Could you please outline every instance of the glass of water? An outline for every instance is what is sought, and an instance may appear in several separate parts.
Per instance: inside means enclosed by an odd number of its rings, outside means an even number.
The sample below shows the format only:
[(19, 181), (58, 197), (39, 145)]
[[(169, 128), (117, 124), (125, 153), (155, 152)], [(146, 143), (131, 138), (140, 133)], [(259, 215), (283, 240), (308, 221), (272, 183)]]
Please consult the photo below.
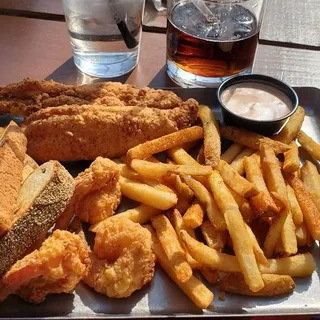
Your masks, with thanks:
[(142, 27), (142, 20), (145, 0), (63, 0), (62, 2), (72, 47), (74, 63), (82, 72), (95, 77), (108, 78), (117, 77), (129, 72), (137, 65), (139, 56), (139, 51)]

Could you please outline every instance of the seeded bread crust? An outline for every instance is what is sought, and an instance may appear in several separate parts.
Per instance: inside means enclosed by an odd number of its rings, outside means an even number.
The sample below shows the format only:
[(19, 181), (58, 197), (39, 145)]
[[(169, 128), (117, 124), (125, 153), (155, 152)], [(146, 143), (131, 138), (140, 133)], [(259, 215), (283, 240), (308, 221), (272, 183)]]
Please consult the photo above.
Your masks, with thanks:
[(54, 224), (56, 220), (66, 207), (74, 191), (74, 182), (72, 177), (64, 167), (58, 161), (49, 161), (38, 168), (31, 175), (37, 174), (38, 175), (45, 174), (46, 170), (52, 170), (50, 178), (43, 186), (41, 192), (37, 194), (33, 202), (25, 212), (14, 224), (10, 231), (5, 234), (0, 240), (0, 275), (6, 272), (15, 262), (23, 257), (27, 249), (40, 237), (42, 233), (49, 230)]

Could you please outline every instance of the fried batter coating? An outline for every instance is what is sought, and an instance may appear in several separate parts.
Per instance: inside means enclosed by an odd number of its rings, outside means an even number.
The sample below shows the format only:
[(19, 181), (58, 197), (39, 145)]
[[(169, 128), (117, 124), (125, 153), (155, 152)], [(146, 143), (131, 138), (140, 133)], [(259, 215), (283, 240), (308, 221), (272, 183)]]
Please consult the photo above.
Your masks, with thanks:
[(94, 251), (90, 255), (86, 273), (83, 279), (84, 282), (98, 292), (106, 295), (112, 298), (122, 298), (130, 296), (133, 292), (140, 289), (146, 284), (151, 281), (154, 275), (155, 257), (151, 247), (152, 244), (150, 232), (139, 224), (133, 222), (126, 218), (107, 218), (104, 222), (99, 224), (99, 227), (93, 230), (96, 234), (95, 240)]
[(2, 278), (0, 286), (0, 301), (3, 301), (9, 294), (16, 293), (25, 300), (34, 303), (39, 303), (43, 301), (48, 294), (59, 293), (71, 293), (82, 278), (85, 272), (86, 268), (85, 262), (88, 257), (88, 248), (84, 243), (80, 236), (64, 231), (57, 230), (46, 240), (43, 243), (39, 250), (34, 251), (17, 262), (13, 266)]
[(68, 206), (58, 219), (55, 228), (58, 229), (66, 229), (74, 213), (79, 217), (81, 221), (93, 224), (98, 222), (112, 215), (119, 204), (121, 200), (121, 194), (119, 181), (120, 173), (120, 169), (116, 163), (106, 158), (98, 157), (85, 171), (80, 173), (75, 179), (75, 191), (71, 200)]
[(28, 140), (28, 154), (38, 162), (44, 162), (52, 158), (60, 161), (93, 160), (99, 156), (112, 158), (122, 156), (132, 147), (144, 142), (188, 127), (197, 120), (198, 104), (194, 99), (189, 99), (178, 107), (172, 109), (164, 110), (154, 108), (125, 106), (119, 107), (108, 107), (101, 105), (65, 106), (43, 109), (29, 116), (24, 123), (24, 130)]
[(52, 80), (48, 81), (43, 80), (39, 81), (27, 78), (20, 82), (0, 87), (0, 114), (9, 113), (26, 116), (43, 108), (67, 105), (100, 104), (111, 106), (138, 106), (165, 109), (178, 107), (183, 101), (172, 92), (158, 89), (144, 88), (140, 89), (128, 84), (123, 84), (116, 82), (98, 82), (91, 84), (87, 84), (80, 86), (62, 84)]
[(121, 200), (121, 190), (120, 185), (117, 180), (117, 184), (111, 183), (104, 187), (98, 190), (91, 192), (82, 198), (76, 205), (75, 213), (79, 217), (81, 221), (86, 222), (90, 224), (94, 224), (99, 222), (113, 215)]

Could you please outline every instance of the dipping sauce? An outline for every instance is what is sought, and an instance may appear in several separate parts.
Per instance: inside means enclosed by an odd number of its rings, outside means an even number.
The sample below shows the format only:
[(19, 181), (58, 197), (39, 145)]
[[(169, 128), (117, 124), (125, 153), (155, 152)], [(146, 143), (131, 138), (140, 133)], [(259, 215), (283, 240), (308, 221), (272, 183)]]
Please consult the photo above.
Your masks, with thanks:
[(284, 93), (277, 89), (267, 85), (253, 82), (246, 82), (244, 83), (232, 85), (223, 91), (220, 98), (225, 108), (236, 114), (246, 118), (257, 120), (276, 120), (290, 113), (293, 107), (291, 100)]

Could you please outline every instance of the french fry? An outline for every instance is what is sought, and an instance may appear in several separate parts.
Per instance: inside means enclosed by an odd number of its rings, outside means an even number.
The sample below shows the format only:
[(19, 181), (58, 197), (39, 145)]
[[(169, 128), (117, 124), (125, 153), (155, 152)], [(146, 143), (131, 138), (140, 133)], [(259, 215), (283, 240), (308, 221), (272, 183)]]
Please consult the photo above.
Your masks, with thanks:
[(294, 190), (297, 199), (301, 209), (303, 213), (304, 221), (305, 221), (309, 231), (312, 236), (314, 240), (320, 240), (320, 213), (312, 199), (310, 194), (306, 188), (303, 183), (299, 178), (295, 176), (290, 174), (286, 174), (286, 179)]
[(215, 228), (209, 220), (205, 221), (205, 223), (204, 221), (200, 227), (202, 234), (206, 242), (209, 247), (221, 252), (223, 251), (226, 245), (228, 237), (228, 233), (226, 230), (222, 231)]
[(155, 179), (159, 179), (171, 173), (172, 172), (178, 174), (185, 174), (193, 176), (205, 176), (211, 174), (212, 170), (211, 166), (199, 166), (181, 165), (177, 165), (161, 163), (154, 163), (143, 160), (135, 159), (131, 161), (131, 167), (143, 177)]
[(246, 224), (245, 225), (251, 242), (256, 259), (258, 263), (264, 265), (268, 266), (268, 261), (263, 252), (253, 232), (250, 227)]
[(234, 143), (221, 155), (220, 159), (225, 161), (226, 162), (230, 164), (243, 149), (243, 146), (239, 144), (235, 143)]
[(241, 208), (239, 208), (242, 215), (246, 223), (250, 223), (255, 219), (257, 218), (257, 214), (253, 211), (249, 203), (250, 202), (247, 202), (243, 204)]
[(203, 128), (196, 126), (192, 126), (194, 127), (187, 128), (161, 137), (138, 145), (128, 150), (126, 158), (129, 164), (134, 159), (145, 159), (149, 157), (154, 154), (167, 150), (171, 148), (179, 146), (185, 143), (201, 139), (203, 138)]
[[(196, 160), (183, 149), (181, 148), (173, 148), (167, 151), (169, 155), (177, 164), (184, 165), (201, 166)], [(207, 178), (203, 176), (198, 176), (194, 178), (205, 186), (208, 187)]]
[(194, 193), (193, 192), (188, 185), (184, 183), (179, 175), (175, 175), (175, 182), (173, 186), (177, 192), (183, 196), (187, 199), (190, 200), (194, 197)]
[(257, 195), (259, 192), (252, 183), (247, 180), (241, 176), (228, 164), (222, 160), (221, 160), (217, 168), (224, 182), (237, 193), (242, 196), (245, 197), (251, 197)]
[(225, 126), (220, 128), (220, 132), (223, 137), (230, 140), (253, 149), (255, 150), (259, 150), (261, 142), (265, 144), (272, 148), (276, 154), (282, 153), (289, 150), (289, 146), (278, 141), (272, 140), (261, 135), (247, 130), (242, 128), (238, 128), (229, 126)]
[(306, 161), (302, 167), (301, 172), (301, 178), (305, 186), (318, 210), (319, 212), (320, 210), (320, 177), (318, 173), (317, 167), (312, 163), (310, 161)]
[(186, 259), (185, 253), (179, 241), (176, 233), (168, 218), (163, 215), (159, 215), (151, 219), (152, 224), (157, 234), (159, 240), (165, 252), (168, 259), (173, 266), (174, 272), (177, 279), (181, 282), (187, 282), (192, 276), (192, 270)]
[(179, 195), (180, 195), (189, 201), (191, 201), (194, 197), (193, 191), (183, 182), (182, 181), (180, 176), (173, 173), (163, 178), (162, 177), (161, 182), (164, 184), (170, 188), (171, 188)]
[(300, 106), (299, 106), (294, 114), (290, 117), (288, 121), (284, 127), (280, 132), (280, 133), (272, 137), (275, 140), (288, 144), (294, 140), (301, 128), (305, 117), (305, 109)]
[(204, 216), (204, 213), (202, 208), (200, 204), (196, 202), (191, 205), (185, 213), (183, 217), (183, 221), (186, 226), (192, 229), (194, 229), (198, 228), (202, 224)]
[(192, 275), (190, 279), (184, 283), (178, 280), (176, 276), (174, 268), (172, 264), (167, 257), (153, 229), (151, 226), (147, 226), (147, 229), (151, 232), (153, 241), (152, 248), (157, 258), (157, 262), (161, 265), (162, 268), (169, 276), (180, 288), (199, 308), (203, 309), (208, 308), (213, 300), (214, 296), (212, 292), (198, 279)]
[(211, 190), (215, 201), (222, 213), (223, 213), (228, 210), (232, 210), (233, 209), (238, 210), (238, 205), (237, 203), (228, 189), (224, 183), (224, 182), (218, 171), (214, 170), (208, 179)]
[(145, 204), (151, 207), (162, 210), (166, 210), (170, 208), (176, 204), (178, 200), (176, 194), (172, 193), (173, 192), (168, 192), (154, 188), (146, 184), (138, 182), (122, 177), (121, 176), (119, 181), (121, 188), (121, 192), (127, 197), (134, 200)]
[(221, 212), (214, 201), (213, 197), (211, 195), (207, 189), (198, 181), (188, 176), (182, 174), (182, 178), (187, 185), (192, 189), (196, 197), (203, 206), (205, 207), (207, 215), (212, 224), (219, 230), (225, 230), (226, 228), (226, 223), (222, 213)]
[(292, 214), (293, 221), (296, 226), (301, 224), (303, 221), (303, 214), (301, 210), (300, 206), (296, 197), (294, 191), (290, 185), (288, 183), (287, 185), (287, 191), (289, 206), (290, 210)]
[[(269, 192), (271, 192), (271, 195), (278, 194), (281, 199), (284, 203), (285, 207), (288, 208), (287, 191), (286, 185), (283, 177), (279, 163), (274, 151), (268, 146), (262, 143), (260, 150), (260, 155), (261, 163), (263, 174), (264, 179), (266, 182)], [(277, 205), (279, 206), (279, 198), (275, 199)]]
[(132, 169), (126, 165), (122, 164), (124, 165), (120, 165), (121, 167), (121, 176), (130, 180), (143, 183), (148, 185), (156, 189), (171, 193), (175, 193), (172, 189), (156, 180), (151, 178), (147, 178), (140, 175)]
[(239, 274), (232, 274), (224, 276), (219, 282), (219, 289), (228, 292), (248, 296), (253, 296), (270, 297), (279, 296), (291, 293), (295, 288), (295, 284), (292, 277), (285, 275), (263, 274), (262, 277), (264, 284), (263, 288), (257, 292), (252, 292), (245, 282), (243, 275)]
[(305, 133), (303, 131), (299, 131), (298, 136), (298, 140), (302, 147), (313, 157), (319, 161), (320, 161), (320, 145)]
[(249, 234), (245, 223), (238, 209), (232, 209), (234, 210), (229, 210), (224, 213), (225, 218), (228, 228), (229, 233), (233, 243), (233, 248), (237, 258), (239, 262), (240, 268), (244, 276), (245, 280), (249, 287), (254, 293), (262, 289), (264, 285), (258, 266), (253, 249), (252, 240)]
[(138, 223), (143, 224), (149, 221), (152, 217), (161, 213), (161, 210), (148, 206), (144, 204), (140, 204), (137, 208), (129, 209), (113, 216), (113, 217), (118, 218), (125, 217), (129, 219), (134, 222)]
[(167, 151), (172, 160), (174, 160), (177, 164), (184, 165), (191, 165), (200, 166), (200, 164), (190, 155), (182, 148), (178, 147), (176, 147), (171, 149), (170, 149)]
[(272, 256), (278, 240), (279, 239), (281, 234), (281, 230), (282, 230), (288, 214), (288, 210), (284, 210), (275, 216), (269, 229), (264, 243), (263, 248), (264, 253), (267, 258), (271, 258)]
[(287, 217), (283, 226), (279, 239), (278, 238), (279, 247), (276, 246), (275, 251), (275, 253), (279, 256), (283, 257), (293, 255), (297, 253), (298, 249), (298, 247), (296, 235), (296, 229), (294, 224), (293, 221), (292, 215), (290, 211), (288, 211)]
[(256, 196), (252, 197), (250, 201), (255, 210), (260, 215), (265, 214), (263, 213), (271, 211), (278, 214), (279, 210), (272, 198), (265, 183), (262, 172), (258, 163), (255, 157), (244, 157), (244, 164), (246, 175), (247, 180), (254, 184), (254, 185), (260, 193)]
[(173, 208), (177, 209), (181, 214), (185, 214), (185, 212), (189, 209), (191, 201), (182, 195), (180, 194), (178, 194), (178, 201), (177, 203)]
[(202, 266), (200, 270), (201, 273), (208, 283), (213, 284), (217, 283), (217, 282), (219, 279), (219, 274), (216, 270), (212, 269), (211, 268), (207, 266)]
[(198, 115), (203, 125), (204, 135), (204, 152), (205, 164), (210, 166), (215, 167), (219, 164), (221, 151), (221, 143), (219, 131), (219, 125), (213, 113), (208, 106), (200, 105)]
[(212, 269), (217, 270), (222, 272), (233, 273), (241, 272), (240, 270), (240, 266), (236, 257), (234, 256), (223, 253), (211, 248), (196, 240), (191, 237), (185, 230), (180, 231), (181, 237), (187, 248), (192, 257), (196, 260), (202, 263), (211, 267)]
[(253, 220), (258, 217), (257, 216), (256, 213), (252, 210), (250, 205), (247, 199), (243, 197), (238, 194), (228, 186), (227, 187), (228, 189), (232, 195), (234, 199), (237, 203), (240, 211), (243, 217), (247, 224)]
[(299, 154), (298, 147), (294, 141), (289, 144), (290, 148), (288, 151), (284, 152), (284, 159), (283, 170), (288, 173), (293, 173), (299, 170), (300, 164)]
[(271, 274), (288, 275), (292, 277), (306, 277), (311, 275), (315, 271), (316, 267), (315, 262), (313, 256), (309, 253), (305, 253), (303, 254), (298, 254), (290, 257), (286, 257), (277, 259), (268, 259), (269, 266), (265, 266), (261, 265), (259, 267), (262, 274)]
[(244, 159), (245, 157), (249, 157), (254, 154), (255, 151), (253, 149), (249, 148), (245, 148), (240, 152), (230, 164), (232, 168), (238, 172), (241, 176), (244, 175), (245, 171), (244, 164)]
[(308, 233), (306, 225), (303, 221), (300, 225), (296, 226), (296, 234), (297, 242), (298, 246), (305, 246), (307, 245), (307, 241)]
[[(226, 254), (213, 249), (189, 236), (186, 231), (181, 231), (181, 235), (182, 239), (186, 245), (191, 256), (198, 261), (219, 271), (229, 273), (241, 273), (239, 262), (235, 256)], [(309, 253), (302, 254), (298, 254), (294, 256), (276, 259), (268, 259), (268, 266), (260, 265), (258, 266), (262, 274), (271, 274), (288, 275), (292, 277), (303, 277), (310, 276), (315, 271), (316, 267), (313, 256)]]
[(175, 210), (172, 211), (168, 213), (168, 217), (172, 224), (175, 230), (180, 243), (183, 248), (184, 248), (186, 256), (187, 261), (193, 270), (194, 269), (199, 269), (203, 266), (202, 265), (201, 263), (193, 259), (190, 254), (189, 254), (185, 245), (181, 238), (180, 233), (181, 230), (185, 230), (188, 234), (194, 238), (196, 238), (195, 234), (193, 229), (186, 227), (183, 221), (183, 219), (179, 211), (175, 209)]

